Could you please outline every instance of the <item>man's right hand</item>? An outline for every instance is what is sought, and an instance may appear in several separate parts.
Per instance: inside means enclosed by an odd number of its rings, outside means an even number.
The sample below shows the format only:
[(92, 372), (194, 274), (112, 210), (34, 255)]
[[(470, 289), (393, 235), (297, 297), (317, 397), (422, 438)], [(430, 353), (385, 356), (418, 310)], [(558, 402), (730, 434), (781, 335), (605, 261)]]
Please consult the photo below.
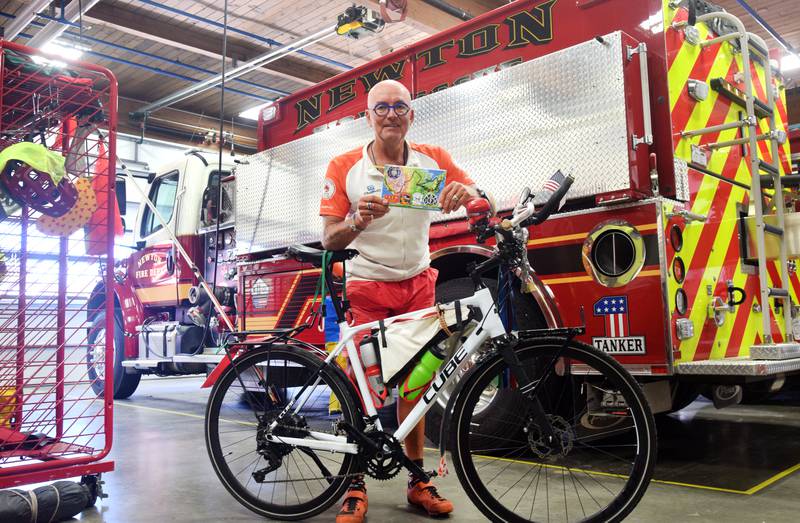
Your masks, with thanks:
[(382, 198), (376, 195), (365, 195), (358, 200), (357, 207), (357, 211), (354, 217), (356, 227), (360, 229), (364, 229), (375, 219), (380, 218), (389, 212), (390, 208), (388, 204), (388, 200)]

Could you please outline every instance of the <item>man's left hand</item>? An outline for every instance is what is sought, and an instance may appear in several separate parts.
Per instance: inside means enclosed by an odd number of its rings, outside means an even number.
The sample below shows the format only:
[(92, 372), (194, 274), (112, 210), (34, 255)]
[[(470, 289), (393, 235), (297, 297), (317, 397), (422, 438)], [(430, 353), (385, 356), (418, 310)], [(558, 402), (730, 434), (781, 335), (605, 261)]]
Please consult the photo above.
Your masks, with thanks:
[(468, 186), (461, 183), (453, 181), (446, 185), (440, 196), (439, 202), (443, 213), (447, 214), (457, 210), (464, 205), (468, 201), (478, 196), (478, 194), (474, 187)]

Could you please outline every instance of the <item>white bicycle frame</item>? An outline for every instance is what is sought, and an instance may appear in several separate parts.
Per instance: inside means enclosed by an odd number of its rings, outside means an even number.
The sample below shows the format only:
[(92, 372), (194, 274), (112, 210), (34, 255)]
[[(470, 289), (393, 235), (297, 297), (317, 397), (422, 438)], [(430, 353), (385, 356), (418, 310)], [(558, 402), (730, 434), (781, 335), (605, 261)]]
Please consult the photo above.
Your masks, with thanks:
[[(478, 350), (488, 339), (504, 335), (506, 331), (489, 290), (484, 288), (477, 291), (473, 296), (460, 300), (460, 305), (467, 305), (479, 308), (483, 316), (478, 325), (461, 345), (448, 362), (441, 367), (436, 377), (415, 406), (393, 435), (399, 441), (403, 441), (424, 416), (449, 380), (453, 377), (457, 368), (472, 354)], [(379, 326), (379, 320), (355, 326), (350, 326), (345, 322), (340, 323), (340, 341), (325, 359), (325, 364), (334, 364), (333, 360), (345, 349), (366, 409), (366, 414), (375, 421), (376, 429), (383, 430), (375, 407), (372, 401), (364, 369), (353, 338), (359, 333)], [(347, 437), (321, 432), (309, 431), (308, 437), (300, 438), (277, 436), (270, 434), (266, 436), (268, 441), (313, 449), (354, 454), (358, 454), (358, 445), (347, 441)], [(302, 409), (322, 379), (318, 378), (300, 397), (294, 399), (285, 408), (282, 415), (292, 411), (296, 414)], [(384, 326), (402, 320), (421, 319), (437, 312), (437, 307), (430, 307), (383, 320)], [(439, 306), (440, 309), (452, 308), (453, 302)], [(271, 428), (278, 424), (276, 420)]]

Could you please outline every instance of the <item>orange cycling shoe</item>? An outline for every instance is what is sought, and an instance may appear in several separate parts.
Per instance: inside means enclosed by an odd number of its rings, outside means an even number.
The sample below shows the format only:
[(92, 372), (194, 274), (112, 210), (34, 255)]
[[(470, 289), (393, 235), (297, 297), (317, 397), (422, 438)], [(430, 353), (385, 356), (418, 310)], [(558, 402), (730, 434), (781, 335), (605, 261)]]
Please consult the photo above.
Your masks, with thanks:
[(363, 485), (349, 488), (346, 493), (342, 507), (336, 518), (336, 523), (363, 523), (368, 509), (368, 501), (366, 489)]
[(418, 482), (408, 488), (407, 497), (409, 504), (422, 508), (431, 516), (439, 516), (451, 513), (454, 509), (452, 502), (444, 498), (439, 495), (435, 486), (430, 483)]

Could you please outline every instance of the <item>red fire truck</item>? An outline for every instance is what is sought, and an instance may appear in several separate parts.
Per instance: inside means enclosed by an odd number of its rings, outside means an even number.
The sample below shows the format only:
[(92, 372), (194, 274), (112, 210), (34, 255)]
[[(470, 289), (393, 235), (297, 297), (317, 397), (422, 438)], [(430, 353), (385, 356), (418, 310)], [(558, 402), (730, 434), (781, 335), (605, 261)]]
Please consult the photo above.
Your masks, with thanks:
[[(501, 211), (511, 209), (521, 188), (538, 187), (558, 168), (576, 178), (564, 211), (531, 231), (530, 259), (537, 276), (534, 291), (517, 302), (519, 324), (557, 326), (587, 324), (585, 341), (613, 355), (641, 380), (655, 413), (679, 409), (705, 389), (722, 405), (740, 400), (743, 390), (774, 389), (800, 367), (797, 310), (799, 283), (792, 259), (800, 255), (795, 179), (782, 176), (791, 172), (784, 89), (763, 40), (747, 32), (741, 21), (703, 1), (527, 0), (512, 3), (282, 99), (262, 111), (259, 123), (259, 153), (243, 159), (230, 173), (193, 152), (155, 175), (149, 196), (182, 245), (217, 286), (216, 294), (243, 330), (291, 327), (306, 321), (319, 273), (283, 256), (288, 244), (319, 242), (322, 224), (317, 211), (327, 163), (334, 156), (367, 142), (370, 134), (363, 118), (368, 88), (387, 77), (402, 82), (413, 93), (416, 118), (409, 139), (441, 145), (495, 198)], [(138, 252), (118, 264), (115, 285), (115, 397), (125, 397), (134, 392), (140, 373), (168, 374), (201, 372), (222, 358), (215, 346), (219, 327), (205, 295), (150, 210), (145, 209), (137, 221)], [(468, 263), (488, 256), (492, 246), (475, 245), (463, 217), (439, 217), (430, 230), (431, 263), (439, 270), (439, 294), (448, 298), (471, 289), (464, 280)], [(322, 334), (312, 329), (305, 332), (305, 341), (322, 344)], [(99, 303), (110, 290), (98, 285), (93, 298)], [(213, 204), (222, 190), (222, 208)]]

